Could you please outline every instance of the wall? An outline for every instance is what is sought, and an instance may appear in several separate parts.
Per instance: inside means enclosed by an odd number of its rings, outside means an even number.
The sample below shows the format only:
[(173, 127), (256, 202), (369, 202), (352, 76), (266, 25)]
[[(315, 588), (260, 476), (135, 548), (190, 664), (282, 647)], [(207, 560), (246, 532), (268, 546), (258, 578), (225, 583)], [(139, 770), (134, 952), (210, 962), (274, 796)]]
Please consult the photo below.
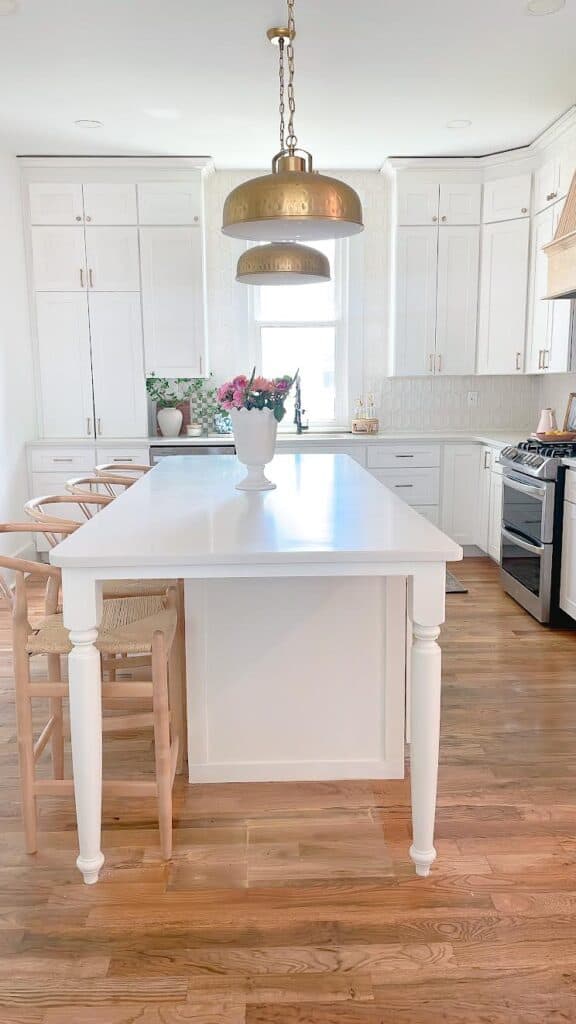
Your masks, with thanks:
[[(25, 442), (35, 437), (34, 388), (26, 284), (19, 171), (15, 157), (0, 156), (0, 521), (23, 519), (22, 506), (27, 497)], [(8, 554), (25, 549), (29, 541), (29, 535), (0, 538), (1, 550)]]
[(556, 374), (544, 375), (542, 379), (541, 404), (541, 408), (550, 407), (555, 409), (558, 425), (562, 429), (565, 414), (568, 402), (568, 397), (570, 393), (576, 393), (576, 373), (569, 374)]
[[(442, 377), (403, 379), (387, 377), (389, 334), (389, 251), (391, 198), (389, 180), (377, 172), (346, 171), (337, 173), (360, 193), (364, 208), (365, 232), (351, 240), (352, 290), (349, 343), (361, 389), (375, 394), (382, 426), (412, 429), (436, 429), (527, 428), (534, 423), (541, 404), (541, 383), (538, 377)], [(235, 282), (236, 263), (245, 243), (221, 235), (222, 206), (229, 191), (250, 176), (249, 172), (217, 171), (206, 180), (206, 191), (208, 319), (212, 369), (217, 379), (247, 366), (251, 358), (251, 332), (247, 287)], [(478, 406), (468, 406), (467, 391), (478, 391)], [(356, 396), (354, 392), (350, 396), (351, 406)]]

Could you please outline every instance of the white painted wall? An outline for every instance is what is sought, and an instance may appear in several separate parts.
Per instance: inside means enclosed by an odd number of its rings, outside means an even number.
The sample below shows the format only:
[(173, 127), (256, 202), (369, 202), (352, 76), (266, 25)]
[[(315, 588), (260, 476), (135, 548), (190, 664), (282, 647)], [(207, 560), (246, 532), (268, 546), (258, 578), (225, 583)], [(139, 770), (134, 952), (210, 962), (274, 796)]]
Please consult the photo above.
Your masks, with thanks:
[[(22, 504), (28, 498), (26, 473), (25, 442), (36, 437), (35, 404), (23, 236), (19, 171), (15, 157), (0, 156), (0, 521), (22, 520)], [(24, 549), (30, 538), (26, 535), (0, 538), (0, 550), (9, 554)]]

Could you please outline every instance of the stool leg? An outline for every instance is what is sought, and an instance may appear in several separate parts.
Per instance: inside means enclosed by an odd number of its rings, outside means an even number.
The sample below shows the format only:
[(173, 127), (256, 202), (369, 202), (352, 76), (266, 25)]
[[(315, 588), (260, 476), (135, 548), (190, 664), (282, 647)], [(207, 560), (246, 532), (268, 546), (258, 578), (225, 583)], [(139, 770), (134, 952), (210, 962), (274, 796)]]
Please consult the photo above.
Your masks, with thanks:
[[(61, 698), (53, 697), (50, 701), (50, 715), (56, 719), (56, 724), (53, 731), (51, 741), (51, 751), (53, 774), (54, 779), (64, 779), (64, 747), (63, 724), (63, 704)], [(47, 655), (48, 667), (48, 680), (55, 682), (61, 682), (61, 661), (59, 655)]]
[(161, 848), (164, 859), (169, 859), (172, 854), (172, 789), (170, 743), (170, 714), (168, 693), (167, 655), (163, 633), (156, 631), (152, 641), (152, 671), (156, 781), (158, 800), (158, 811)]
[(33, 854), (37, 849), (37, 815), (34, 773), (32, 706), (30, 691), (30, 678), (29, 657), (25, 652), (15, 649), (14, 656), (15, 690), (18, 744), (21, 784), (22, 810), (25, 834), (26, 853)]

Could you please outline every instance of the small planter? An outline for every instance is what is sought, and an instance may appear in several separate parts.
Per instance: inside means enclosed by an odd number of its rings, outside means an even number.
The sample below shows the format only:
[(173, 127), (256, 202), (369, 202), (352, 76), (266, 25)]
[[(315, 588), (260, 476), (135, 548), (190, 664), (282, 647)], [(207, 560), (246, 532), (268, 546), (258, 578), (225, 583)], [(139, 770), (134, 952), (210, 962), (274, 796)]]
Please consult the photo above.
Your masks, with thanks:
[(265, 477), (264, 467), (273, 459), (275, 448), (278, 423), (271, 409), (249, 409), (243, 408), (230, 410), (238, 460), (247, 467), (247, 476), (235, 487), (240, 490), (255, 491), (275, 489), (276, 485)]
[(157, 415), (157, 419), (161, 434), (165, 437), (177, 437), (182, 427), (183, 419), (182, 411), (178, 408), (170, 407), (166, 407), (158, 410)]

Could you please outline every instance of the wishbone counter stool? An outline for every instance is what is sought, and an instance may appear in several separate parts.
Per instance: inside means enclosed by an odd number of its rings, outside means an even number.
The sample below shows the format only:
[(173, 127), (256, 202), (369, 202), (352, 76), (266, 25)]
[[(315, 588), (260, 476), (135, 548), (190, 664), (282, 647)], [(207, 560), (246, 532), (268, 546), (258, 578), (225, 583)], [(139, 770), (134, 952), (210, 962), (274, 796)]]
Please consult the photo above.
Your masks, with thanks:
[[(174, 644), (174, 657), (177, 670), (173, 673), (171, 683), (171, 706), (177, 721), (178, 731), (182, 741), (178, 756), (178, 773), (182, 771), (187, 755), (187, 722), (185, 681), (186, 669), (184, 601), (184, 588), (181, 580), (167, 579), (130, 579), (105, 581), (102, 586), (102, 594), (105, 602), (112, 599), (129, 599), (141, 597), (164, 597), (170, 588), (175, 588), (177, 593), (177, 635)], [(51, 547), (55, 546), (68, 535), (82, 525), (82, 520), (60, 518), (52, 510), (66, 504), (68, 513), (75, 507), (79, 509), (82, 517), (88, 519), (115, 500), (113, 496), (94, 494), (70, 494), (66, 495), (50, 495), (29, 500), (24, 507), (25, 513), (37, 523), (46, 527), (44, 533)]]
[[(176, 671), (173, 643), (177, 625), (176, 594), (172, 589), (165, 598), (142, 598), (106, 601), (96, 644), (102, 655), (104, 670), (112, 657), (128, 668), (145, 663), (151, 664), (152, 680), (133, 679), (126, 681), (104, 680), (102, 688), (103, 703), (150, 700), (152, 711), (113, 715), (102, 722), (104, 732), (127, 732), (152, 727), (154, 732), (155, 780), (116, 780), (104, 782), (104, 793), (117, 797), (157, 797), (162, 855), (169, 859), (172, 851), (172, 792), (181, 739), (170, 712), (169, 699), (169, 675)], [(20, 765), (22, 802), (27, 852), (34, 853), (37, 848), (37, 797), (45, 795), (73, 795), (73, 780), (64, 778), (64, 724), (62, 701), (68, 694), (68, 685), (60, 678), (60, 657), (71, 650), (68, 633), (59, 614), (47, 615), (34, 628), (29, 622), (25, 573), (40, 575), (58, 589), (60, 583), (60, 570), (53, 566), (13, 557), (0, 556), (0, 567), (15, 574), (14, 589), (0, 573), (0, 595), (11, 605), (18, 744)], [(33, 733), (32, 702), (36, 697), (50, 699), (50, 715), (35, 741)], [(50, 741), (52, 751), (53, 779), (36, 779), (35, 766)], [(36, 655), (48, 658), (48, 677), (44, 680), (31, 679), (30, 662)], [(26, 532), (47, 533), (48, 527), (26, 524), (0, 524), (0, 532)]]
[(95, 468), (96, 475), (118, 473), (125, 475), (134, 474), (134, 480), (149, 472), (152, 467), (148, 465), (118, 462), (99, 464)]
[(82, 476), (71, 479), (66, 483), (66, 490), (73, 494), (83, 495), (96, 493), (105, 494), (113, 498), (117, 496), (136, 482), (138, 477), (109, 473), (111, 474), (98, 474)]

